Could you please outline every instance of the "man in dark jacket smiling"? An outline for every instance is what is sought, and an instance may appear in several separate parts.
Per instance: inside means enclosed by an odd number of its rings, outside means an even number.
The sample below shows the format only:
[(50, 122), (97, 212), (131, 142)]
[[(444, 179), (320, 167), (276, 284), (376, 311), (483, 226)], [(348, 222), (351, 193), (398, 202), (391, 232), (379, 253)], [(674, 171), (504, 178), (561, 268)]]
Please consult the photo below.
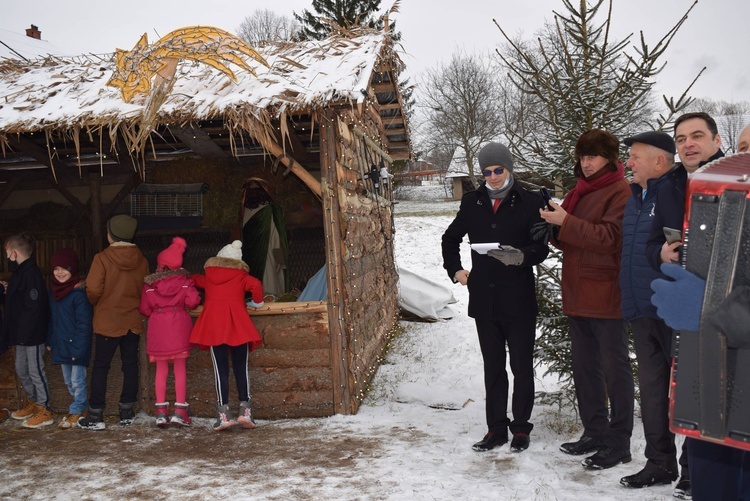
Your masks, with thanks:
[[(621, 484), (630, 487), (644, 487), (659, 484), (668, 484), (677, 479), (678, 475), (674, 434), (670, 432), (668, 419), (669, 401), (669, 384), (671, 365), (671, 350), (673, 331), (659, 318), (651, 301), (652, 292), (650, 287), (651, 281), (665, 276), (649, 264), (646, 254), (646, 244), (650, 234), (656, 211), (661, 201), (656, 198), (661, 185), (668, 183), (667, 174), (674, 167), (675, 143), (671, 136), (663, 132), (649, 131), (623, 140), (631, 148), (627, 165), (633, 172), (632, 194), (626, 205), (623, 220), (623, 245), (620, 278), (623, 318), (630, 323), (638, 362), (641, 409), (646, 445), (645, 453), (647, 460), (645, 467), (637, 473), (621, 478)], [(683, 469), (687, 471), (686, 456), (681, 458)]]
[[(483, 358), (486, 395), (486, 414), (488, 431), (482, 440), (473, 445), (475, 451), (487, 451), (508, 442), (508, 428), (513, 435), (511, 450), (518, 452), (529, 448), (529, 435), (533, 427), (529, 421), (534, 403), (534, 382), (533, 355), (537, 309), (533, 266), (543, 261), (549, 252), (547, 246), (531, 239), (531, 227), (542, 220), (538, 210), (545, 204), (541, 197), (521, 187), (512, 177), (513, 159), (507, 147), (499, 143), (489, 143), (479, 151), (478, 160), (486, 183), (463, 196), (458, 214), (442, 237), (443, 265), (452, 281), (469, 287), (469, 316), (475, 319)], [(472, 268), (471, 273), (462, 266), (459, 250), (463, 237), (468, 234), (471, 244), (485, 243), (498, 244), (498, 248), (485, 254), (472, 250)], [(510, 363), (514, 378), (512, 405), (513, 421), (507, 417), (508, 379), (506, 368), (506, 342), (510, 356)]]

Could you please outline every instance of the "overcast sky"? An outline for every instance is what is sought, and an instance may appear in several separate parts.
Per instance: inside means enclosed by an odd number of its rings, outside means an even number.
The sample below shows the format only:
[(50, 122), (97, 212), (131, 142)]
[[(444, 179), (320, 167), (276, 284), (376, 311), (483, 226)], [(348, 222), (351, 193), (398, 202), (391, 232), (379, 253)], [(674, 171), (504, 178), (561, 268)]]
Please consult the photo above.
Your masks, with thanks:
[[(311, 0), (279, 0), (272, 2), (257, 0), (179, 0), (130, 0), (119, 2), (96, 0), (23, 0), (3, 3), (0, 28), (19, 34), (34, 23), (42, 32), (42, 38), (69, 53), (110, 52), (117, 48), (131, 49), (145, 31), (152, 42), (174, 29), (191, 25), (212, 25), (235, 33), (241, 21), (257, 9), (267, 8), (288, 16), (311, 7)], [(491, 20), (496, 19), (509, 34), (530, 37), (553, 17), (552, 10), (564, 11), (563, 0), (402, 0), (399, 13), (394, 16), (401, 34), (408, 75), (415, 76), (443, 61), (448, 61), (452, 53), (460, 49), (469, 52), (491, 51), (504, 40)], [(693, 96), (734, 101), (749, 100), (750, 78), (750, 0), (700, 0), (666, 53), (668, 65), (659, 77), (659, 91), (677, 97), (703, 66), (708, 68), (693, 89)], [(613, 35), (620, 39), (632, 33), (636, 42), (642, 29), (650, 46), (655, 45), (691, 5), (692, 0), (613, 0)], [(385, 8), (392, 5), (392, 0), (384, 0), (380, 5)]]

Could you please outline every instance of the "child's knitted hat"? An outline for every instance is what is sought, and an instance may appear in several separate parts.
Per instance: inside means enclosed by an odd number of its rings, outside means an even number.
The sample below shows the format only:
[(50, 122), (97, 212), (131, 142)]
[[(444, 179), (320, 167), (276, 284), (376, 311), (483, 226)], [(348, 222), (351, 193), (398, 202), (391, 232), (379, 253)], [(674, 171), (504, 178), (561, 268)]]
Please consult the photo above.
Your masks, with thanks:
[(217, 257), (222, 257), (234, 259), (242, 261), (242, 242), (238, 240), (234, 240), (232, 243), (225, 246), (217, 253)]
[(53, 271), (57, 267), (63, 268), (69, 271), (74, 276), (78, 275), (79, 260), (75, 250), (71, 248), (64, 248), (55, 252), (50, 259), (50, 267)]
[(180, 237), (174, 237), (171, 244), (157, 255), (157, 268), (168, 268), (171, 270), (176, 270), (182, 267), (183, 261), (183, 255), (187, 245), (185, 240)]

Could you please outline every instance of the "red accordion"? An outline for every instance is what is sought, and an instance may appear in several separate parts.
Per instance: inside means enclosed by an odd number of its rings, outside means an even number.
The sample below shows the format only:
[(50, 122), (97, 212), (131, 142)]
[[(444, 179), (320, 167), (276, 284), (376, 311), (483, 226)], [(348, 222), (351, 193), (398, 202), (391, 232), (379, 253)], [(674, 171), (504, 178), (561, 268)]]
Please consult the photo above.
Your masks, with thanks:
[[(682, 331), (678, 334), (675, 344), (670, 397), (670, 426), (673, 432), (735, 447), (750, 450), (750, 348), (737, 348), (728, 345), (726, 335), (706, 320), (706, 316), (720, 305), (735, 287), (750, 285), (750, 152), (719, 159), (699, 169), (689, 180), (688, 186), (683, 257), (685, 268), (706, 280), (699, 332)], [(741, 329), (750, 331), (750, 324)]]

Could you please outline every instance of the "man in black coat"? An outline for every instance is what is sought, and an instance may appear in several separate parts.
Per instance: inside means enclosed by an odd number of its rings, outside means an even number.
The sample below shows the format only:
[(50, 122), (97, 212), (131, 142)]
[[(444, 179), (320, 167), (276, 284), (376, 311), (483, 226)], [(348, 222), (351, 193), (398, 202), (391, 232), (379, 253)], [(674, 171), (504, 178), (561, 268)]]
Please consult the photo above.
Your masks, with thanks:
[[(533, 427), (529, 421), (534, 403), (534, 381), (533, 358), (537, 309), (533, 268), (547, 257), (548, 247), (531, 239), (531, 227), (542, 221), (538, 211), (544, 204), (542, 197), (523, 188), (512, 178), (513, 158), (507, 147), (499, 143), (489, 143), (479, 151), (478, 160), (486, 183), (463, 196), (458, 214), (442, 237), (443, 265), (452, 281), (469, 287), (469, 316), (475, 319), (483, 359), (486, 396), (486, 415), (488, 431), (482, 440), (473, 445), (475, 451), (487, 451), (508, 442), (508, 428), (513, 435), (511, 450), (518, 452), (529, 447), (529, 435)], [(459, 250), (463, 238), (467, 233), (471, 244), (498, 244), (494, 250), (472, 251), (472, 268), (471, 273), (462, 266)], [(510, 357), (510, 364), (514, 377), (512, 404), (513, 422), (507, 417), (508, 379), (506, 368), (506, 343)]]

